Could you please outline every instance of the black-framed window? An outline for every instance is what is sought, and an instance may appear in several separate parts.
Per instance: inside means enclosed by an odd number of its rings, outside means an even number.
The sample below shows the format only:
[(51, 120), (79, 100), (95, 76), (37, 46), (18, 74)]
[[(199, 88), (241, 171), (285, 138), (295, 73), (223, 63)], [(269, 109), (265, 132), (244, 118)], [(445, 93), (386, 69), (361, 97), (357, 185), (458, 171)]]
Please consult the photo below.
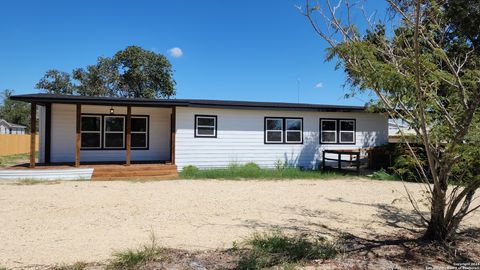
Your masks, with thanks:
[(320, 144), (356, 144), (356, 119), (320, 119)]
[(116, 149), (120, 148), (121, 149), (125, 147), (125, 116), (109, 115), (104, 117), (104, 149)]
[(81, 148), (88, 149), (101, 149), (102, 145), (101, 141), (102, 129), (102, 119), (101, 115), (81, 115)]
[(132, 116), (131, 119), (131, 145), (132, 149), (143, 149), (148, 147), (148, 118), (144, 116)]
[(299, 144), (303, 143), (303, 118), (296, 118), (274, 117), (265, 117), (264, 130), (264, 136), (266, 144), (279, 144), (283, 143), (292, 144)]
[(195, 115), (195, 137), (205, 137), (216, 138), (217, 136), (217, 116), (213, 115)]
[[(122, 150), (126, 149), (126, 115), (120, 114), (110, 115), (112, 114), (87, 114), (81, 114), (81, 150)], [(149, 150), (149, 115), (131, 115), (131, 150)]]

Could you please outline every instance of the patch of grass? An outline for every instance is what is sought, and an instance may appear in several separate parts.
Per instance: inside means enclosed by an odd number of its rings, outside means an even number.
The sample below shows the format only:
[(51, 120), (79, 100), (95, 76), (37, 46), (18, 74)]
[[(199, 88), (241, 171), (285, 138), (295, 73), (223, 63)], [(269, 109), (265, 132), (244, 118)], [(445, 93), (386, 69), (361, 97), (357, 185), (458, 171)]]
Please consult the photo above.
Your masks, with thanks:
[(7, 268), (5, 267), (0, 266), (0, 270), (7, 270)]
[(77, 262), (71, 265), (62, 265), (53, 267), (53, 270), (84, 270), (88, 265), (87, 263), (83, 262)]
[(142, 247), (134, 250), (130, 249), (125, 251), (117, 252), (113, 253), (113, 258), (107, 266), (106, 269), (115, 270), (130, 270), (137, 269), (149, 262), (153, 262), (160, 259), (163, 249), (157, 244), (155, 236), (152, 233), (151, 237), (151, 241), (149, 244)]
[[(29, 162), (29, 157), (30, 159), (29, 153), (24, 153), (26, 154), (20, 154), (4, 156), (0, 156), (0, 167), (6, 167), (21, 164)], [(38, 157), (38, 152), (36, 152), (36, 156)]]
[(335, 257), (338, 253), (337, 247), (332, 243), (322, 238), (312, 239), (304, 235), (289, 236), (279, 231), (273, 231), (271, 232), (254, 234), (251, 238), (246, 240), (240, 248), (238, 246), (234, 249), (239, 253), (239, 259), (237, 269), (241, 270), (252, 269), (261, 269), (266, 267), (281, 266), (287, 269), (292, 269), (295, 264), (302, 263), (318, 259), (327, 259)]
[(44, 184), (49, 185), (61, 183), (58, 181), (49, 181), (45, 180), (29, 179), (23, 179), (21, 180), (16, 181), (12, 184), (17, 185), (31, 185)]
[(385, 170), (381, 169), (381, 170), (375, 172), (370, 176), (372, 179), (379, 180), (393, 181), (400, 180), (394, 175), (388, 174)]
[(289, 167), (274, 169), (268, 169), (260, 168), (256, 163), (248, 163), (244, 165), (230, 165), (229, 167), (222, 169), (207, 169), (201, 170), (194, 166), (186, 166), (180, 173), (180, 177), (186, 179), (231, 179), (235, 180), (242, 179), (323, 179), (343, 177), (345, 175), (335, 172), (307, 170), (302, 170), (298, 168)]

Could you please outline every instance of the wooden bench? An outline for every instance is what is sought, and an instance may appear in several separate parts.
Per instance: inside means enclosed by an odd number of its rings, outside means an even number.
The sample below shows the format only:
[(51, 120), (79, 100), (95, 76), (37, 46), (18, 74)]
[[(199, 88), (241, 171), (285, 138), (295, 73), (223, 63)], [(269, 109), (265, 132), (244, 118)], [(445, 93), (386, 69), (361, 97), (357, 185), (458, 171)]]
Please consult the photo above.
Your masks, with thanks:
[[(324, 150), (322, 154), (322, 167), (325, 171), (326, 167), (326, 160), (335, 161), (337, 162), (337, 169), (340, 170), (342, 169), (342, 161), (343, 163), (347, 163), (354, 164), (356, 167), (356, 172), (359, 173), (360, 171), (360, 150)], [(338, 158), (328, 158), (327, 159), (326, 154), (336, 154)], [(351, 156), (349, 160), (342, 160), (342, 155), (347, 155)], [(353, 159), (354, 155), (356, 157), (354, 161)]]

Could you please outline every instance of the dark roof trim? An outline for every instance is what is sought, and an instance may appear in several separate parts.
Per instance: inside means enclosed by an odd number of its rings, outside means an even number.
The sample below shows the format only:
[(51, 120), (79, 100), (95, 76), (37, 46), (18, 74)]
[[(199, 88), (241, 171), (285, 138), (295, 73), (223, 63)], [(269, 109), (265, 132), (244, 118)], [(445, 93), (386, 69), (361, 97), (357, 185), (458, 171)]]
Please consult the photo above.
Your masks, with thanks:
[(205, 108), (239, 109), (288, 110), (316, 111), (343, 112), (361, 112), (367, 109), (363, 106), (345, 106), (331, 105), (309, 104), (296, 103), (270, 102), (237, 101), (215, 100), (178, 99), (155, 99), (133, 98), (107, 97), (76, 96), (72, 95), (42, 94), (28, 94), (26, 95), (17, 95), (10, 97), (13, 100), (28, 102), (35, 102), (41, 104), (55, 103), (97, 105), (120, 106), (127, 106), (125, 105), (148, 107), (168, 107), (179, 106)]

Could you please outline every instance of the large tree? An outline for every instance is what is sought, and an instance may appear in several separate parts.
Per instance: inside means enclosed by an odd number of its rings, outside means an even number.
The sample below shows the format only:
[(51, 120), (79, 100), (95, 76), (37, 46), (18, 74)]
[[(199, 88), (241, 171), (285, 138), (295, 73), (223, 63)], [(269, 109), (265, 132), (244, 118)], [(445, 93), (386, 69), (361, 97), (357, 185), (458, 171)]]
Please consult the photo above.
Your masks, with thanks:
[[(480, 2), (476, 0), (388, 0), (390, 20), (381, 22), (366, 15), (362, 7), (348, 1), (340, 1), (333, 4), (328, 0), (321, 4), (312, 4), (307, 0), (305, 7), (300, 9), (317, 34), (329, 44), (327, 60), (338, 60), (338, 66), (344, 69), (352, 92), (373, 91), (378, 98), (378, 105), (393, 119), (402, 119), (413, 128), (424, 149), (426, 161), (421, 160), (407, 142), (411, 156), (416, 161), (419, 178), (425, 183), (430, 208), (429, 215), (424, 215), (414, 197), (410, 197), (412, 203), (426, 225), (424, 239), (445, 241), (453, 238), (463, 218), (480, 206), (475, 204), (475, 193), (480, 186), (479, 164), (480, 154), (480, 61), (479, 32)], [(352, 19), (361, 17), (365, 19), (365, 28), (360, 28)]]
[(2, 99), (2, 104), (0, 104), (0, 119), (4, 119), (8, 122), (16, 124), (25, 125), (29, 131), (30, 123), (30, 108), (27, 103), (19, 101), (10, 100), (10, 96), (13, 95), (13, 90), (6, 89), (0, 94)]
[(73, 70), (72, 75), (67, 73), (55, 70), (49, 70), (37, 84), (36, 88), (45, 90), (50, 93), (69, 94), (75, 94), (89, 96), (113, 96), (136, 98), (169, 98), (175, 95), (175, 83), (171, 64), (165, 56), (151, 51), (145, 50), (137, 46), (130, 46), (125, 49), (118, 52), (112, 57), (99, 57), (96, 64)]

